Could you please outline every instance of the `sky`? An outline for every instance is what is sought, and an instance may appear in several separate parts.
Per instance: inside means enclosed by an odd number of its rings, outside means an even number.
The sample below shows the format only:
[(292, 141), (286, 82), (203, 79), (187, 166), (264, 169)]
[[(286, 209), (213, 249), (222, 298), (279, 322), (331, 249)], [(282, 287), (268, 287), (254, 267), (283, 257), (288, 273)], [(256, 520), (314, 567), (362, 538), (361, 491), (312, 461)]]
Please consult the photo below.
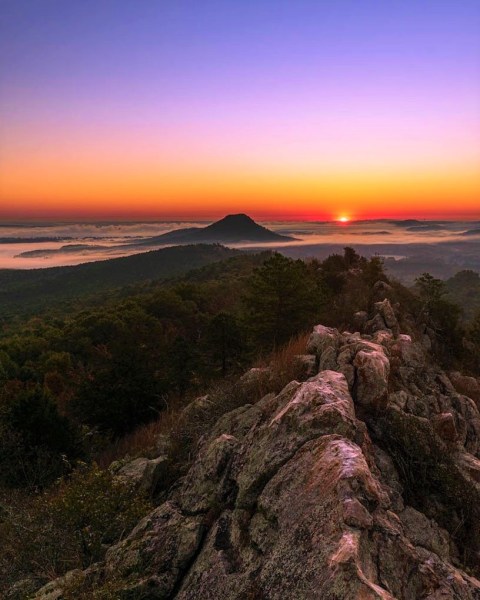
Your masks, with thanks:
[(241, 211), (260, 219), (314, 219), (404, 217), (429, 218), (478, 218), (480, 214), (480, 0), (314, 0), (0, 0), (0, 219), (55, 218), (213, 218)]

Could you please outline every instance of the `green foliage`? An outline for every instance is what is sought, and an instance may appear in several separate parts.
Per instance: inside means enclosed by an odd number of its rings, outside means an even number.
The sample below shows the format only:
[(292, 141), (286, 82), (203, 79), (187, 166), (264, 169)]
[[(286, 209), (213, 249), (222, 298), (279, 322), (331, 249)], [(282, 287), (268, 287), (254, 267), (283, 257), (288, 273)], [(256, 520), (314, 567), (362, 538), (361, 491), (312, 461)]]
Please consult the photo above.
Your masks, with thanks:
[[(209, 384), (210, 380), (238, 371), (247, 358), (248, 336), (242, 316), (241, 293), (246, 278), (269, 254), (238, 256), (218, 265), (210, 265), (180, 280), (152, 283), (107, 300), (101, 298), (100, 305), (84, 309), (80, 303), (74, 311), (53, 317), (47, 314), (16, 324), (12, 320), (0, 334), (0, 380), (4, 389), (3, 396), (9, 398), (8, 412), (3, 399), (0, 421), (4, 444), (0, 452), (4, 467), (0, 479), (12, 485), (43, 485), (62, 474), (77, 455), (67, 444), (53, 444), (66, 430), (68, 439), (77, 440), (78, 425), (93, 428), (94, 435), (86, 436), (93, 451), (104, 443), (96, 432), (105, 438), (121, 436), (140, 425), (156, 419), (159, 413), (178, 396), (184, 398)], [(26, 439), (29, 419), (23, 417), (25, 401), (20, 395), (33, 388), (47, 396), (58, 417), (54, 427), (56, 438), (51, 436), (40, 444)], [(52, 429), (43, 425), (53, 418), (45, 412), (42, 419), (34, 409), (35, 421), (45, 436)], [(192, 253), (183, 249), (181, 253), (185, 261)], [(218, 258), (224, 250), (217, 248), (212, 253)]]
[(211, 318), (208, 322), (206, 336), (212, 359), (215, 368), (219, 367), (223, 378), (230, 370), (241, 365), (246, 349), (242, 327), (237, 317), (229, 312), (222, 311)]
[(443, 364), (447, 367), (452, 367), (457, 359), (461, 359), (463, 355), (462, 338), (464, 333), (461, 324), (461, 310), (459, 306), (445, 298), (447, 291), (444, 281), (434, 278), (430, 273), (425, 273), (417, 279), (415, 285), (422, 304), (419, 315), (435, 333), (437, 338), (437, 353)]
[(471, 270), (462, 270), (446, 281), (445, 284), (449, 300), (459, 305), (462, 309), (466, 320), (470, 321), (474, 319), (476, 314), (480, 311), (480, 274)]
[(474, 318), (471, 323), (468, 332), (468, 336), (471, 341), (480, 349), (480, 310)]
[(434, 278), (430, 273), (423, 273), (420, 277), (416, 278), (415, 283), (417, 289), (420, 297), (426, 306), (430, 307), (439, 301), (446, 293), (446, 289), (445, 284), (442, 280)]
[(43, 309), (50, 309), (54, 306), (61, 307), (88, 300), (102, 292), (108, 292), (117, 288), (151, 280), (177, 276), (190, 270), (216, 261), (220, 261), (235, 255), (240, 251), (227, 248), (217, 244), (200, 244), (165, 248), (124, 257), (73, 266), (26, 270), (0, 270), (0, 309), (3, 315), (31, 314)]
[(152, 419), (157, 412), (162, 406), (162, 396), (163, 386), (156, 381), (154, 371), (142, 360), (142, 356), (132, 346), (122, 359), (118, 358), (103, 369), (98, 370), (91, 378), (87, 378), (83, 381), (71, 403), (70, 408), (71, 412), (83, 422), (97, 427), (104, 432), (110, 431), (115, 435), (122, 435), (138, 425)]
[(315, 293), (316, 286), (313, 281), (312, 275), (305, 263), (299, 260), (295, 261), (276, 253), (260, 267), (256, 269), (247, 283), (247, 290), (245, 296), (245, 302), (252, 332), (256, 341), (266, 347), (284, 343), (295, 333), (301, 331), (313, 323), (315, 315), (318, 311), (320, 300)]
[(48, 492), (32, 498), (18, 496), (9, 507), (4, 503), (0, 528), (3, 543), (0, 552), (0, 578), (5, 585), (26, 575), (33, 576), (41, 584), (72, 569), (84, 569), (103, 557), (106, 545), (114, 544), (124, 537), (152, 507), (146, 499), (138, 494), (132, 486), (117, 479), (108, 471), (101, 470), (95, 465), (89, 468), (85, 465), (79, 467), (71, 476), (60, 481)]
[(2, 440), (0, 447), (0, 482), (4, 485), (24, 485), (30, 487), (47, 485), (64, 472), (69, 460), (78, 458), (82, 453), (79, 432), (73, 423), (59, 413), (57, 406), (50, 394), (38, 387), (27, 389), (12, 397), (4, 393), (0, 416), (0, 429)]
[(346, 247), (343, 255), (333, 254), (318, 265), (318, 272), (325, 296), (322, 310), (319, 316), (322, 323), (341, 328), (349, 325), (352, 321), (354, 313), (361, 310), (367, 311), (371, 310), (373, 301), (372, 286), (379, 280), (388, 281), (383, 269), (383, 262), (381, 258), (375, 256), (369, 260), (359, 255), (352, 248)]
[(480, 310), (479, 310), (469, 325), (466, 333), (468, 365), (470, 365), (474, 372), (480, 373)]

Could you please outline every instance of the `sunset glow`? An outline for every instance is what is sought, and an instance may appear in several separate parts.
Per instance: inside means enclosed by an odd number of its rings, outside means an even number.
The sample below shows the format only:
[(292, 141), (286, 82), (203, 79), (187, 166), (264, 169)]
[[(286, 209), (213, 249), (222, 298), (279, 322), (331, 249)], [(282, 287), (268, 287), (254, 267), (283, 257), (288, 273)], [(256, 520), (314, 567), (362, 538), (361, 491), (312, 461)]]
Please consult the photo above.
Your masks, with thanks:
[(339, 220), (391, 217), (480, 218), (480, 5), (474, 1), (454, 2), (357, 3), (351, 0), (329, 3), (306, 1), (281, 3), (180, 2), (38, 2), (18, 0), (8, 3), (0, 28), (0, 218), (36, 217), (89, 218), (217, 218), (229, 212), (247, 212), (256, 218)]

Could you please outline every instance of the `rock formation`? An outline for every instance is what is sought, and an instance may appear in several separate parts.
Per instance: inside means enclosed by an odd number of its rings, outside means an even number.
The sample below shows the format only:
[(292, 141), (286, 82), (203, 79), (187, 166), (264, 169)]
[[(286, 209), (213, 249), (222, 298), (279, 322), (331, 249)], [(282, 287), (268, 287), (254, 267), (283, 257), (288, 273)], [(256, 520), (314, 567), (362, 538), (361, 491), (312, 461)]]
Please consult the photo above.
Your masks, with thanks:
[[(295, 357), (305, 368), (305, 381), (291, 381), (278, 395), (273, 393), (224, 415), (201, 441), (188, 475), (174, 485), (167, 498), (120, 543), (108, 550), (105, 560), (80, 576), (92, 578), (99, 586), (110, 581), (117, 582), (118, 598), (201, 600), (353, 600), (480, 599), (480, 512), (480, 415), (476, 402), (456, 389), (476, 389), (473, 382), (455, 374), (454, 382), (432, 362), (423, 343), (401, 333), (395, 312), (387, 298), (376, 303), (374, 315), (360, 315), (364, 333), (341, 332), (319, 325), (314, 328), (305, 357)], [(41, 589), (35, 598), (46, 600), (62, 597), (63, 579)]]

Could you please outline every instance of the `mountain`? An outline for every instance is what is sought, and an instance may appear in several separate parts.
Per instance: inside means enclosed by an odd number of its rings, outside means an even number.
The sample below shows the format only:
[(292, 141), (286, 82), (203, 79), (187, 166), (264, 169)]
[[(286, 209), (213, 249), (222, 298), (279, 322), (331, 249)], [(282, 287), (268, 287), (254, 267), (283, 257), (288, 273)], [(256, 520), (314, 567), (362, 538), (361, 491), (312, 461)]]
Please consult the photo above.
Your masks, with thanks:
[[(214, 395), (199, 397), (182, 412), (170, 446), (160, 441), (158, 458), (138, 458), (119, 467), (118, 476), (155, 493), (159, 504), (123, 539), (109, 548), (102, 561), (47, 584), (33, 598), (59, 597), (74, 577), (88, 589), (114, 592), (110, 597), (189, 600), (204, 598), (228, 600), (249, 599), (415, 600), (420, 598), (470, 600), (480, 597), (479, 565), (480, 535), (480, 384), (474, 378), (446, 372), (433, 360), (430, 348), (435, 339), (434, 331), (415, 330), (413, 323), (401, 315), (395, 289), (383, 282), (376, 282), (373, 310), (357, 314), (357, 334), (319, 325), (315, 326), (303, 354), (290, 357), (297, 369), (288, 371), (294, 379), (279, 388), (277, 366), (251, 369), (229, 389), (237, 404)], [(168, 468), (177, 456), (179, 431), (185, 436), (189, 420), (199, 428), (209, 410), (212, 418), (208, 432), (204, 424), (198, 444), (189, 448), (192, 462), (187, 474), (169, 488)]]
[(238, 255), (240, 251), (229, 249), (219, 245), (199, 244), (167, 248), (136, 254), (130, 256), (81, 264), (76, 266), (55, 267), (42, 269), (22, 270), (0, 269), (0, 309), (5, 317), (10, 313), (19, 314), (50, 307), (61, 302), (84, 297), (123, 286), (153, 279), (159, 279), (176, 276), (195, 268)]
[(258, 243), (273, 242), (284, 242), (293, 241), (295, 238), (278, 234), (258, 224), (246, 214), (235, 214), (233, 215), (228, 215), (222, 219), (204, 228), (188, 228), (180, 229), (150, 238), (142, 242), (137, 243), (134, 245), (156, 245), (166, 243), (178, 244), (203, 243), (223, 243), (221, 244), (248, 242)]

